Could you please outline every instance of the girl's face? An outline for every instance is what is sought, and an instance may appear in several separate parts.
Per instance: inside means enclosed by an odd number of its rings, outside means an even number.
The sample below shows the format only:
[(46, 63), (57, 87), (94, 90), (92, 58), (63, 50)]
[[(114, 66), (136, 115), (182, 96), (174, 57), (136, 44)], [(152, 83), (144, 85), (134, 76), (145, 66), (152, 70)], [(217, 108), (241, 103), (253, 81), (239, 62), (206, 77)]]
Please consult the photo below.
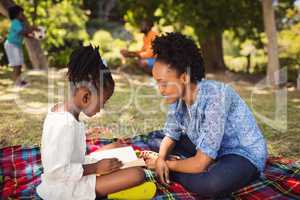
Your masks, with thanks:
[(112, 95), (113, 93), (113, 89), (108, 89), (111, 91), (106, 90), (102, 90), (97, 92), (92, 92), (89, 90), (85, 89), (81, 96), (80, 94), (77, 99), (81, 102), (77, 102), (82, 106), (80, 106), (83, 113), (89, 117), (91, 117), (98, 113), (104, 106), (104, 105), (107, 101)]
[(177, 71), (171, 68), (170, 68), (169, 64), (167, 64), (161, 61), (156, 61), (154, 64), (153, 70), (152, 71), (153, 77), (157, 82), (160, 93), (162, 94), (165, 99), (165, 102), (169, 104), (175, 103), (179, 98), (182, 98), (184, 92), (186, 80), (186, 74), (184, 73), (180, 75), (178, 75)]

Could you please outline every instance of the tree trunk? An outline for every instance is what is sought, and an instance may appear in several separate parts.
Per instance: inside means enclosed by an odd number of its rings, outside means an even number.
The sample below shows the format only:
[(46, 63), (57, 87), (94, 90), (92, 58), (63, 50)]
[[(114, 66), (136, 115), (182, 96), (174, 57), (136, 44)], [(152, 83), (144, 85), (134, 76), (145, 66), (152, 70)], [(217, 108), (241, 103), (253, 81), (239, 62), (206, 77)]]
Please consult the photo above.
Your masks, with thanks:
[(7, 8), (13, 5), (11, 1), (1, 0), (0, 1), (0, 13), (5, 16), (8, 17), (8, 15)]
[(297, 83), (297, 90), (300, 91), (300, 66), (298, 69)]
[(225, 71), (225, 65), (223, 51), (222, 37), (222, 33), (218, 34), (212, 35), (208, 38), (206, 38), (200, 42), (201, 47), (206, 71), (209, 72), (221, 71)]
[(279, 79), (280, 76), (279, 71), (280, 68), (278, 56), (277, 35), (277, 33), (275, 21), (274, 10), (272, 4), (273, 0), (262, 0), (263, 14), (264, 21), (265, 31), (267, 35), (268, 45), (267, 43), (268, 57), (268, 64), (267, 71), (268, 83), (273, 86), (280, 84)]
[(108, 21), (111, 16), (111, 10), (113, 9), (117, 2), (116, 0), (108, 0), (110, 1), (106, 1), (104, 4), (104, 19)]
[[(45, 55), (44, 54), (39, 41), (35, 39), (25, 37), (24, 39), (25, 41), (25, 45), (27, 49), (31, 63), (33, 68), (38, 69), (48, 68), (48, 61)], [(0, 13), (5, 16), (8, 17), (8, 15), (7, 11), (9, 7), (15, 5), (13, 1), (9, 0), (1, 0), (0, 3)]]
[(249, 54), (246, 56), (247, 60), (246, 73), (249, 74), (250, 74), (251, 62), (251, 54)]

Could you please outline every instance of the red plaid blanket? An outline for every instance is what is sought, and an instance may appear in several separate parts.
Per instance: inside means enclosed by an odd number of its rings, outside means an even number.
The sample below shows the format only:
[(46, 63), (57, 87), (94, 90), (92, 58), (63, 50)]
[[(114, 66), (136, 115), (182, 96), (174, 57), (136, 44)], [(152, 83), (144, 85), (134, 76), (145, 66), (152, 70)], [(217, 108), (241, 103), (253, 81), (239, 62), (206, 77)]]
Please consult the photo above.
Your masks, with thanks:
[[(35, 191), (36, 186), (40, 183), (40, 177), (42, 170), (39, 147), (30, 147), (14, 146), (0, 149), (0, 199), (39, 199)], [(268, 199), (279, 200), (296, 199), (300, 199), (300, 163), (282, 159), (280, 158), (269, 158), (264, 174), (260, 179), (248, 186), (232, 194), (226, 199), (243, 199), (247, 200)], [(153, 181), (157, 184), (158, 190), (157, 194), (154, 199), (158, 200), (173, 199), (200, 199), (200, 198), (186, 190), (184, 187), (177, 183), (172, 184), (168, 188), (162, 185), (158, 182), (154, 173), (148, 170), (146, 170), (147, 179)], [(135, 149), (143, 150), (146, 149), (153, 149), (153, 141), (155, 141), (155, 133), (147, 136), (143, 135), (132, 138), (129, 141)], [(88, 148), (88, 152), (92, 152), (100, 147), (104, 144), (107, 144), (115, 140), (105, 139), (97, 139), (93, 140), (87, 140)]]

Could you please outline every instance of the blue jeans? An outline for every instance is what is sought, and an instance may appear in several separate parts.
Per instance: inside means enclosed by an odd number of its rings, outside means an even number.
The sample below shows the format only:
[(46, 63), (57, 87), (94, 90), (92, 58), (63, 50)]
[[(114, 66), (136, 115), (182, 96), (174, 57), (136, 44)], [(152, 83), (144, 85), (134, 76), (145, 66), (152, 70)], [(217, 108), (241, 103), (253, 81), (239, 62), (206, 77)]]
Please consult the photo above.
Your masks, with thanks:
[(147, 63), (147, 68), (150, 70), (152, 70), (154, 65), (154, 62), (157, 60), (154, 58), (146, 58), (145, 60)]
[[(231, 193), (238, 190), (243, 187), (249, 184), (253, 181), (259, 177), (259, 172), (255, 166), (247, 159), (241, 156), (234, 154), (228, 154), (230, 155), (225, 155), (217, 159), (208, 169), (208, 171), (196, 174), (183, 173), (171, 172), (170, 176), (172, 180), (180, 183), (187, 189), (192, 192), (196, 193), (202, 197), (208, 197), (212, 198), (225, 197)], [(186, 158), (194, 156), (196, 154), (196, 150), (195, 146), (189, 139), (186, 135), (183, 135), (177, 143), (172, 153), (180, 156)]]

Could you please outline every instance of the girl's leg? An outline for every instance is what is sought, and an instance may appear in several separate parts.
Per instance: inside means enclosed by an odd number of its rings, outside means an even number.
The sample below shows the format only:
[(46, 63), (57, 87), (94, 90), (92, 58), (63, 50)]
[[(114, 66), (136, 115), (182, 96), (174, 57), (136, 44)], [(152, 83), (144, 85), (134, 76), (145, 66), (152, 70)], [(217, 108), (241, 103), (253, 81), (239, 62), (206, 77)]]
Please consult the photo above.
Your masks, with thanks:
[(23, 66), (14, 66), (13, 69), (13, 77), (12, 77), (14, 82), (18, 85), (21, 81), (20, 79), (21, 79), (20, 75), (21, 77), (21, 67)]
[(231, 155), (226, 155), (217, 160), (208, 170), (209, 171), (197, 174), (192, 174), (178, 173), (172, 172), (171, 174), (172, 180), (180, 183), (191, 192), (194, 192), (203, 197), (209, 197), (213, 198), (218, 197), (223, 197), (247, 185), (258, 177), (259, 174), (257, 168), (249, 161), (245, 158), (239, 155), (229, 154)]
[(132, 187), (136, 186), (144, 182), (145, 178), (145, 174), (143, 169), (139, 167), (133, 167), (131, 168), (123, 169), (108, 175), (101, 176), (96, 178), (96, 192), (97, 196), (102, 197), (106, 196), (106, 195), (126, 189)]

